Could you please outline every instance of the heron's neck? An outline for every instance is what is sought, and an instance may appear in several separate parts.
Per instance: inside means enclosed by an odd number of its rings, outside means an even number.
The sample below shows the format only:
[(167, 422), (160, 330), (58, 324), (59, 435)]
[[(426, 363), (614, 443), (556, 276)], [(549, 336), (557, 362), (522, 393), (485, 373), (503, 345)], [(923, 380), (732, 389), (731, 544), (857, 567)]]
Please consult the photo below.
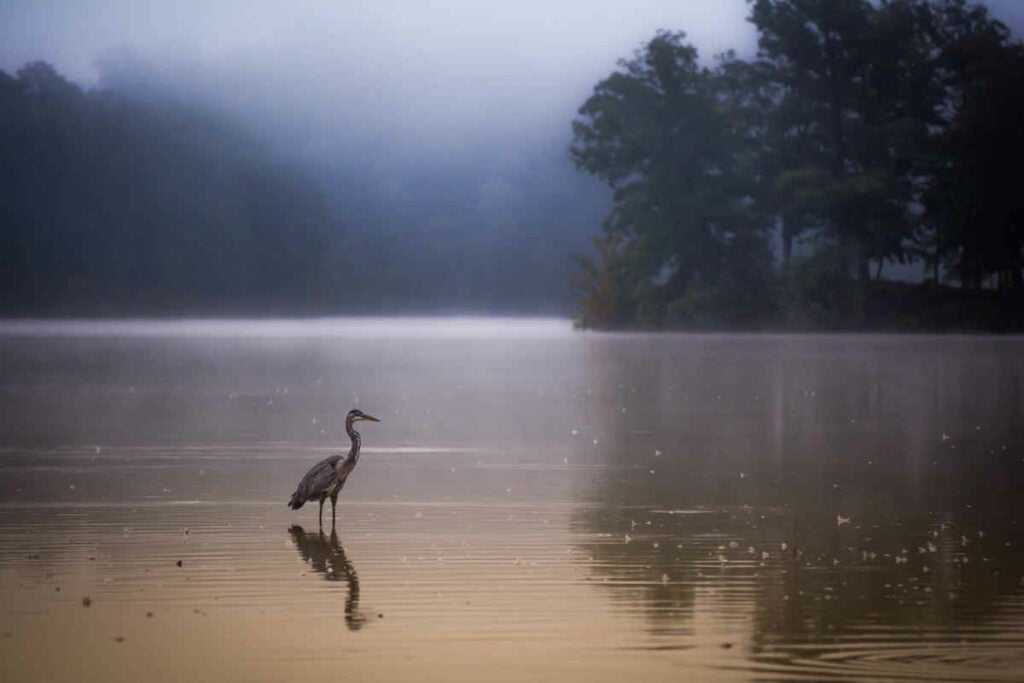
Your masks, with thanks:
[(361, 444), (360, 434), (354, 429), (353, 420), (346, 420), (346, 431), (352, 442), (349, 454), (349, 458), (356, 458), (358, 457)]

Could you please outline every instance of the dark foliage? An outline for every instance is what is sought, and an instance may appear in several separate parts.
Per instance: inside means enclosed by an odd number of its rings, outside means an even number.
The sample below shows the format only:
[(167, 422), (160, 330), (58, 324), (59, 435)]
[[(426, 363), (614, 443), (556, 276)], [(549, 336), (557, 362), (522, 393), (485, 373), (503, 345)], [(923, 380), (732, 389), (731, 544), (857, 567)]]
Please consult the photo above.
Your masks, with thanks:
[[(906, 328), (932, 327), (956, 310), (964, 327), (988, 329), (1021, 328), (1020, 306), (999, 302), (1024, 299), (1024, 196), (1013, 188), (1024, 145), (1019, 122), (1024, 114), (1024, 50), (982, 6), (953, 0), (749, 0), (761, 50), (751, 63), (726, 54), (713, 69), (698, 67), (696, 50), (678, 33), (660, 32), (618, 71), (599, 83), (578, 112), (570, 155), (577, 167), (609, 183), (616, 201), (598, 241), (597, 260), (584, 259), (576, 287), (585, 296), (581, 325), (596, 327), (818, 327), (841, 329), (899, 325), (877, 307), (887, 301), (902, 312)], [(953, 295), (951, 288), (929, 287), (927, 296), (879, 296), (874, 285), (885, 263), (905, 263), (922, 260), (934, 276), (972, 290), (999, 288), (999, 297)], [(922, 303), (921, 316), (904, 310), (907, 302)]]
[(323, 198), (301, 174), (273, 162), (257, 145), (224, 119), (198, 109), (161, 102), (135, 100), (112, 92), (83, 92), (42, 61), (24, 66), (14, 77), (0, 73), (0, 277), (0, 311), (9, 314), (81, 314), (255, 311), (274, 312), (316, 312), (335, 302), (342, 279), (335, 273), (337, 234)]

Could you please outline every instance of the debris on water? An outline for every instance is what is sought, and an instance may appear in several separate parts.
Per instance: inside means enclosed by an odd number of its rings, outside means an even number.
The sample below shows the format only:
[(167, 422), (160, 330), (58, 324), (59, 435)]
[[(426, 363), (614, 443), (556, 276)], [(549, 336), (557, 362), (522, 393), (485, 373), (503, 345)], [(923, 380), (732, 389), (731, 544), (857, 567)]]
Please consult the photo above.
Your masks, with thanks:
[(849, 517), (844, 517), (837, 514), (836, 520), (837, 526), (841, 526), (847, 524), (851, 521)]
[(736, 541), (730, 541), (729, 546), (730, 548), (734, 549), (738, 547), (738, 542)]
[(574, 429), (570, 431), (572, 436), (576, 436), (579, 434), (579, 430), (578, 429)]
[(593, 445), (598, 445), (598, 439), (594, 438), (596, 439), (593, 439)]
[(149, 618), (153, 618), (154, 614), (152, 611), (147, 611), (146, 613), (146, 617)]
[(732, 643), (728, 642), (724, 642), (719, 646), (723, 649), (729, 649), (733, 647)]
[(770, 558), (770, 555), (768, 551), (762, 551), (761, 556), (761, 560), (766, 560)]
[(740, 472), (739, 474), (739, 478), (742, 479), (744, 479), (746, 475), (745, 474), (744, 472)]
[(664, 573), (663, 573), (661, 577), (661, 581), (663, 585), (668, 584), (670, 579), (668, 575)]
[(178, 567), (182, 567), (183, 566), (183, 562), (182, 560), (178, 560), (176, 563), (176, 564)]
[(788, 547), (787, 543), (786, 542), (782, 542), (780, 545), (780, 549), (783, 551), (786, 551)]
[(384, 617), (383, 613), (378, 613), (378, 618), (382, 618)]
[(70, 484), (68, 488), (73, 491), (76, 487), (75, 484)]
[(624, 542), (628, 544), (629, 543), (631, 542), (632, 538), (629, 534), (625, 534), (624, 537)]
[(968, 546), (969, 540), (966, 536), (967, 535), (962, 535), (961, 538), (961, 546), (966, 548), (967, 544)]
[(82, 599), (82, 605), (85, 607), (90, 607), (92, 603), (92, 599), (88, 596), (84, 596)]
[(120, 643), (125, 641), (125, 637), (123, 636), (117, 636), (114, 638), (116, 642)]
[(95, 446), (97, 447), (94, 447), (94, 453), (98, 454), (101, 452), (101, 448), (99, 446)]

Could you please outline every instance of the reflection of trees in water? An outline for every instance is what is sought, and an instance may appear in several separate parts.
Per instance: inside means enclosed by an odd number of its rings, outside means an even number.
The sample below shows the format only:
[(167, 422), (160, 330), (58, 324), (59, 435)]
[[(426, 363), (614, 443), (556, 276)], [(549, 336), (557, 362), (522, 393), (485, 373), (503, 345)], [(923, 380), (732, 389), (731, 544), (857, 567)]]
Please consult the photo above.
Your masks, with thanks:
[(309, 563), (314, 572), (321, 573), (327, 581), (344, 581), (348, 584), (344, 610), (346, 624), (350, 630), (360, 630), (366, 621), (359, 609), (359, 601), (360, 589), (358, 576), (352, 564), (348, 559), (335, 531), (332, 529), (329, 537), (322, 532), (308, 533), (300, 526), (294, 525), (288, 530), (302, 559)]
[(981, 530), (961, 517), (867, 517), (838, 525), (834, 517), (814, 525), (796, 524), (787, 510), (756, 508), (709, 508), (699, 511), (668, 511), (596, 507), (585, 510), (576, 519), (576, 530), (588, 538), (575, 557), (584, 559), (596, 577), (607, 582), (606, 590), (614, 604), (644, 611), (652, 636), (691, 635), (701, 610), (713, 611), (712, 620), (735, 621), (737, 633), (749, 634), (754, 644), (793, 643), (862, 632), (871, 628), (939, 632), (1009, 623), (1024, 625), (1020, 605), (1006, 598), (1019, 590), (1017, 583), (1024, 568), (1019, 531), (1002, 525)]
[(600, 500), (631, 504), (787, 505), (795, 495), (841, 505), (885, 505), (897, 498), (899, 510), (957, 510), (968, 504), (998, 510), (1014, 500), (1024, 477), (1024, 465), (1012, 446), (1024, 440), (1024, 360), (1013, 353), (1013, 346), (897, 337), (707, 337), (594, 338), (586, 349), (593, 383), (586, 398), (587, 423), (598, 445), (582, 439), (585, 453), (607, 467), (593, 494)]
[[(966, 350), (957, 339), (927, 344), (903, 338), (798, 338), (695, 336), (633, 340), (596, 338), (589, 349), (594, 384), (588, 397), (589, 424), (599, 442), (589, 455), (597, 463), (587, 496), (597, 505), (578, 514), (577, 530), (591, 538), (582, 549), (615, 602), (643, 609), (654, 634), (684, 634), (694, 628), (696, 611), (714, 609), (716, 618), (735, 614), (745, 633), (753, 622), (753, 643), (791, 642), (850, 634), (865, 628), (951, 631), (958, 628), (1024, 622), (1021, 607), (1008, 600), (1024, 570), (1023, 533), (1013, 515), (1024, 476), (1018, 445), (1024, 439), (1023, 362), (998, 345), (978, 344)], [(655, 508), (703, 510), (702, 514), (656, 514)]]

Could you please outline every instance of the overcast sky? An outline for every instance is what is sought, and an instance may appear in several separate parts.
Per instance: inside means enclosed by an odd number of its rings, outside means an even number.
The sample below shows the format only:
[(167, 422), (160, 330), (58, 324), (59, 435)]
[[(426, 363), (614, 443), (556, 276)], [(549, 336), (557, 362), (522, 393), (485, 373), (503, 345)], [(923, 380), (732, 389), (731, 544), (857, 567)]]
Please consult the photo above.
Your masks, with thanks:
[[(295, 0), (276, 2), (257, 0), (0, 0), (0, 69), (11, 72), (30, 60), (45, 59), (78, 84), (94, 85), (99, 77), (98, 57), (111, 51), (132, 54), (171, 81), (186, 81), (200, 93), (250, 112), (266, 111), (268, 121), (291, 122), (296, 131), (369, 127), (376, 136), (443, 143), (499, 135), (515, 136), (556, 123), (568, 135), (568, 122), (595, 82), (613, 70), (617, 59), (628, 56), (658, 29), (684, 30), (706, 59), (730, 47), (745, 56), (754, 53), (755, 39), (744, 0), (521, 0), (497, 3), (480, 0)], [(993, 12), (1020, 33), (1024, 21), (1024, 0), (992, 0)], [(299, 144), (318, 144), (309, 137)]]

